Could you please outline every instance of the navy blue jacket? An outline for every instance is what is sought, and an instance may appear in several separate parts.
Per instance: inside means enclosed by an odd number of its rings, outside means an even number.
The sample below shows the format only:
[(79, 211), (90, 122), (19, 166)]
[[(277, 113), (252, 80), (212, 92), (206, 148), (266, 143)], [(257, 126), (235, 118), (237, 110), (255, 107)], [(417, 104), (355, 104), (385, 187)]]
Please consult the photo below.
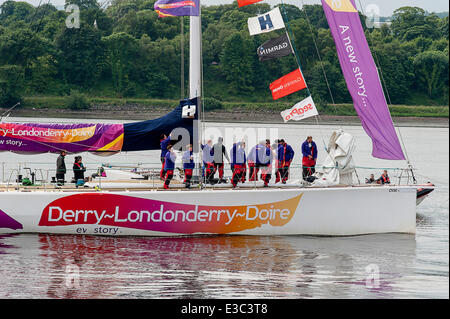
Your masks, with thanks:
[(269, 148), (264, 145), (258, 144), (252, 148), (247, 159), (252, 161), (257, 164), (262, 164), (264, 165), (271, 164), (273, 157), (272, 153), (270, 148)]
[(295, 153), (291, 146), (286, 143), (286, 144), (283, 145), (281, 144), (278, 145), (278, 160), (281, 161), (290, 162), (293, 160)]
[(207, 144), (201, 145), (202, 151), (202, 159), (204, 164), (207, 165), (207, 163), (212, 163), (214, 160), (213, 151), (212, 147)]
[(183, 168), (186, 169), (193, 169), (195, 168), (195, 164), (193, 158), (193, 152), (188, 150), (184, 153), (182, 158), (183, 164)]
[[(310, 155), (312, 155), (315, 160), (317, 157), (317, 147), (315, 141), (311, 142), (311, 146), (310, 148), (307, 141), (304, 141), (302, 145), (302, 151), (303, 157), (307, 157)], [(312, 148), (312, 153), (311, 151)]]
[(242, 144), (239, 142), (234, 144), (230, 152), (231, 165), (233, 166), (236, 164), (246, 164), (246, 157), (245, 150), (239, 146)]
[(170, 170), (174, 170), (175, 166), (176, 154), (172, 152), (168, 151), (167, 152), (165, 156), (165, 160), (164, 169), (165, 171)]
[(165, 158), (166, 155), (168, 151), (167, 148), (170, 142), (170, 136), (160, 142), (161, 150), (161, 158)]

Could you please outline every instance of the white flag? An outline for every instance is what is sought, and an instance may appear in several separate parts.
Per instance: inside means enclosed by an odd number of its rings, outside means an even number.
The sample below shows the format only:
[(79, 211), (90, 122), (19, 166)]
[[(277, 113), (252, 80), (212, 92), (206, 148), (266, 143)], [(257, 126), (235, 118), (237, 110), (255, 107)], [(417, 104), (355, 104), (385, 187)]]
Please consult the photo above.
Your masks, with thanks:
[(318, 112), (314, 103), (311, 96), (307, 97), (307, 98), (296, 104), (290, 109), (281, 112), (281, 115), (285, 123), (286, 121), (293, 120), (297, 121), (313, 116), (318, 115)]
[(283, 28), (285, 28), (284, 22), (280, 11), (278, 7), (264, 14), (254, 17), (248, 19), (248, 24), (250, 35), (254, 35), (264, 33)]

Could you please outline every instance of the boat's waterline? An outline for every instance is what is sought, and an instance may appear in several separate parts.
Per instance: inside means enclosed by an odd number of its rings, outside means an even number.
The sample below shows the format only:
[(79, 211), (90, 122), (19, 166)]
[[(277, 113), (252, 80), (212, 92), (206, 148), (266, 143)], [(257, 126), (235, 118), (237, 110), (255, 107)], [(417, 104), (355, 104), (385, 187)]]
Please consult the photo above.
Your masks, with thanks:
[(168, 192), (157, 191), (79, 192), (39, 191), (27, 192), (13, 191), (0, 193), (0, 233), (48, 233), (125, 236), (129, 235), (144, 236), (163, 236), (209, 234), (276, 235), (310, 235), (341, 236), (380, 233), (416, 233), (416, 186), (384, 186), (382, 187), (348, 187), (247, 190), (212, 190), (192, 191), (183, 190)]

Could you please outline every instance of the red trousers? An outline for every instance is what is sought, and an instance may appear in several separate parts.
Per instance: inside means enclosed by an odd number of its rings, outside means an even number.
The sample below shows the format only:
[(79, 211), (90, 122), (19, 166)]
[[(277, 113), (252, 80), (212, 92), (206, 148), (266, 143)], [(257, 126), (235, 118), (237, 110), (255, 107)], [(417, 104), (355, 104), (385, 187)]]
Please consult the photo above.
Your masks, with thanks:
[(307, 157), (303, 157), (302, 162), (303, 169), (302, 176), (303, 174), (303, 179), (305, 179), (309, 176), (315, 173), (315, 168), (316, 160), (313, 158), (311, 159)]
[(165, 176), (164, 189), (168, 189), (169, 187), (170, 182), (173, 177), (173, 170), (166, 170), (164, 176)]
[(185, 177), (184, 182), (187, 188), (188, 187), (189, 189), (191, 181), (191, 180), (193, 173), (193, 169), (184, 169)]
[(271, 178), (272, 167), (271, 164), (267, 164), (267, 165), (262, 166), (261, 171), (261, 178), (264, 182), (264, 185), (267, 186)]
[(279, 161), (277, 162), (276, 177), (276, 181), (274, 182), (278, 183), (280, 180), (284, 183), (288, 180), (289, 174), (289, 169), (291, 162)]
[(258, 168), (255, 163), (251, 162), (248, 162), (249, 172), (249, 181), (257, 181), (258, 179), (259, 166)]
[(160, 179), (163, 180), (164, 180), (165, 173), (164, 169), (165, 163), (165, 158), (161, 157), (162, 169), (161, 167), (160, 174)]
[(223, 179), (224, 173), (224, 163), (215, 163), (213, 164), (214, 166), (214, 175), (218, 169), (219, 172), (219, 178), (222, 179)]
[(212, 181), (214, 177), (215, 170), (214, 169), (214, 163), (207, 163), (206, 166), (206, 181), (212, 182)]
[(245, 176), (246, 168), (245, 164), (235, 164), (233, 169), (233, 173), (231, 181), (233, 187), (237, 187), (236, 186), (239, 181), (245, 181)]

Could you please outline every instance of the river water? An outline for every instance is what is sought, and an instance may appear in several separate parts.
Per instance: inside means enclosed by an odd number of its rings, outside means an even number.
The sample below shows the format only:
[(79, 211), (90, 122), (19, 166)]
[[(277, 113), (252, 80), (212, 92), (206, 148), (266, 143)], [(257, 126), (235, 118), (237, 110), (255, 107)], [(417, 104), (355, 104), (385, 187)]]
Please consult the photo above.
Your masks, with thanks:
[[(278, 236), (274, 237), (228, 236), (211, 236), (172, 238), (112, 237), (24, 234), (20, 235), (0, 235), (0, 298), (449, 298), (449, 128), (402, 127), (400, 132), (419, 182), (433, 182), (437, 188), (417, 209), (417, 235), (388, 234), (345, 237)], [(239, 136), (243, 127), (250, 143), (266, 137), (274, 138), (283, 137), (296, 151), (294, 162), (300, 163), (300, 146), (307, 135), (312, 135), (319, 146), (319, 164), (323, 157), (323, 145), (335, 127), (328, 126), (208, 123), (206, 132), (224, 135), (227, 148), (231, 143), (230, 130)], [(354, 157), (361, 179), (371, 172), (378, 176), (383, 168), (405, 167), (405, 163), (379, 160), (371, 157), (371, 142), (360, 126), (341, 126), (355, 137), (357, 146)], [(92, 169), (105, 162), (117, 164), (158, 163), (159, 151), (150, 151), (117, 155), (107, 158), (83, 153), (85, 165)], [(55, 165), (56, 156), (47, 154), (28, 156), (0, 152), (0, 162), (6, 170), (20, 166), (51, 168)], [(63, 119), (46, 119), (51, 122), (70, 122)], [(388, 209), (383, 203), (366, 203)], [(31, 121), (25, 118), (16, 118), (9, 121)], [(9, 178), (5, 172), (2, 179)]]

